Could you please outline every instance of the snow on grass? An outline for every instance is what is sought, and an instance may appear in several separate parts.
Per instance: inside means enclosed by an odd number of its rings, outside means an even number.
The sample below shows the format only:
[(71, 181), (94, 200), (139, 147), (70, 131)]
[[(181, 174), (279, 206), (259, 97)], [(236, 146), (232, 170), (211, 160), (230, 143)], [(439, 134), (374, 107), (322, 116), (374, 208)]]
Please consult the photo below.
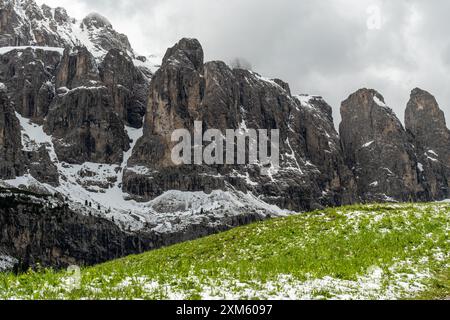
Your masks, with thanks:
[[(429, 292), (432, 296), (436, 282), (440, 288), (445, 288), (440, 276), (450, 271), (450, 243), (448, 239), (450, 219), (450, 206), (446, 204), (391, 204), (387, 205), (371, 205), (336, 208), (267, 221), (235, 229), (225, 233), (122, 259), (82, 270), (79, 288), (67, 289), (67, 274), (50, 272), (26, 274), (19, 282), (17, 277), (10, 275), (0, 275), (0, 284), (7, 284), (5, 288), (0, 288), (0, 298), (39, 299), (45, 298), (60, 299), (237, 299), (336, 299), (340, 300), (367, 299), (385, 299), (389, 300), (417, 298)], [(450, 292), (439, 292), (449, 297)]]

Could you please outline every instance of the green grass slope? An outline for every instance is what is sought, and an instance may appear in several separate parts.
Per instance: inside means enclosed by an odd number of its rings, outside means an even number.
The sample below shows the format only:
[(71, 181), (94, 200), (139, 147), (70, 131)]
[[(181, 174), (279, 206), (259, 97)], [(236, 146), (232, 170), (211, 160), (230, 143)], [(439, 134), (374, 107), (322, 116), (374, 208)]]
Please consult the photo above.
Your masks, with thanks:
[(54, 272), (47, 270), (16, 276), (9, 274), (0, 275), (0, 298), (5, 299), (412, 299), (427, 298), (436, 299), (450, 297), (450, 204), (387, 204), (335, 208), (263, 222), (235, 229), (225, 233), (126, 258), (89, 268), (82, 269), (80, 274), (71, 275), (67, 272)]

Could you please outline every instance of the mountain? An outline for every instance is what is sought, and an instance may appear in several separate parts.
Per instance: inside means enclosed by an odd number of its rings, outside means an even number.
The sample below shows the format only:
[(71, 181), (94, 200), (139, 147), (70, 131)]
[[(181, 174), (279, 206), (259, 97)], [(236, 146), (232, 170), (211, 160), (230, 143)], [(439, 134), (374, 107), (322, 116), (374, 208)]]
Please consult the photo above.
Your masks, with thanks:
[(119, 49), (132, 56), (134, 55), (133, 51), (127, 37), (115, 31), (109, 21), (104, 17), (96, 13), (89, 14), (81, 22), (69, 17), (65, 9), (59, 7), (55, 9), (49, 7), (45, 5), (39, 6), (32, 0), (0, 0), (1, 11), (0, 16), (0, 44), (2, 47), (9, 46), (40, 46), (61, 48), (82, 45), (86, 46), (94, 56), (99, 58), (104, 57), (109, 50), (114, 49)]
[(423, 200), (423, 190), (418, 177), (418, 164), (414, 148), (407, 133), (391, 108), (387, 106), (382, 95), (375, 90), (361, 89), (344, 101), (341, 109), (342, 121), (340, 125), (340, 135), (348, 167), (352, 169), (356, 180), (359, 199), (369, 202), (397, 200), (402, 201), (412, 201)]
[[(215, 61), (204, 63), (202, 47), (196, 39), (183, 39), (167, 51), (160, 68), (155, 74), (151, 83), (143, 136), (137, 143), (130, 158), (129, 165), (138, 167), (144, 170), (127, 169), (125, 173), (124, 190), (141, 200), (148, 201), (166, 190), (201, 191), (208, 192), (219, 189), (238, 190), (247, 193), (258, 194), (263, 201), (291, 210), (302, 210), (317, 207), (348, 202), (352, 179), (342, 159), (342, 153), (331, 115), (331, 109), (321, 97), (292, 96), (288, 86), (280, 80), (270, 80), (248, 70), (232, 69), (223, 62)], [(261, 174), (261, 163), (245, 166), (174, 166), (170, 158), (172, 148), (171, 133), (176, 129), (185, 128), (194, 133), (193, 120), (201, 121), (204, 129), (214, 128), (224, 132), (228, 129), (280, 129), (280, 171), (265, 176)]]
[(450, 132), (447, 127), (444, 113), (440, 108), (436, 100), (431, 94), (426, 91), (416, 88), (411, 93), (411, 97), (408, 103), (405, 115), (405, 126), (409, 133), (413, 136), (418, 161), (419, 174), (430, 198), (435, 199), (447, 198), (449, 194), (450, 178)]
[[(197, 39), (182, 39), (168, 50), (159, 64), (136, 54), (126, 37), (115, 31), (112, 25), (101, 15), (91, 14), (81, 21), (68, 17), (64, 9), (37, 5), (34, 1), (0, 0), (0, 198), (8, 199), (0, 209), (3, 232), (0, 238), (0, 253), (23, 263), (62, 266), (71, 263), (90, 264), (225, 230), (235, 226), (296, 212), (361, 202), (429, 201), (449, 198), (449, 133), (442, 113), (433, 96), (417, 88), (413, 92), (407, 108), (406, 129), (376, 90), (362, 89), (351, 95), (341, 106), (342, 120), (339, 135), (334, 126), (331, 108), (322, 97), (292, 93), (288, 84), (279, 79), (268, 79), (253, 71), (231, 67), (220, 61), (205, 62), (203, 48)], [(250, 165), (176, 165), (171, 161), (172, 133), (176, 128), (195, 133), (195, 122), (201, 123), (203, 131), (216, 129), (223, 133), (228, 129), (238, 130), (243, 136), (251, 130), (279, 130), (280, 168), (274, 171), (274, 162), (256, 162)], [(88, 244), (76, 240), (81, 236), (93, 243), (97, 254), (80, 254), (88, 249)], [(55, 210), (46, 209), (46, 202), (54, 203)], [(65, 232), (68, 241), (57, 240)]]

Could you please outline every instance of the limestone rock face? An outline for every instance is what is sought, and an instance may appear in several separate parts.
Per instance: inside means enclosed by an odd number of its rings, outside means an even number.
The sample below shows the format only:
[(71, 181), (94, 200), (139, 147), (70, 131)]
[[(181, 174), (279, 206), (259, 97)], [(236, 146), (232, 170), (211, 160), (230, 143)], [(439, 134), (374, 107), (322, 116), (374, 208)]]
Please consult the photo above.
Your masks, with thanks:
[(79, 87), (68, 92), (60, 94), (53, 100), (44, 128), (47, 133), (53, 137), (53, 141), (59, 160), (64, 162), (80, 164), (86, 162), (91, 162), (117, 164), (122, 162), (123, 152), (129, 149), (129, 139), (125, 131), (123, 121), (111, 108), (112, 102), (106, 87), (95, 87), (91, 88)]
[(47, 112), (55, 91), (52, 81), (61, 57), (59, 53), (54, 51), (28, 48), (24, 50), (13, 50), (1, 56), (0, 57), (0, 81), (6, 84), (8, 88), (8, 94), (17, 112), (26, 117), (31, 118), (39, 122), (46, 116)]
[[(130, 170), (125, 173), (124, 190), (143, 200), (151, 199), (168, 190), (201, 191), (232, 188), (246, 192), (250, 191), (260, 195), (264, 201), (295, 210), (322, 206), (328, 204), (344, 203), (351, 200), (352, 179), (350, 171), (345, 167), (338, 137), (334, 129), (330, 108), (321, 98), (305, 97), (298, 99), (292, 96), (288, 85), (278, 80), (270, 80), (248, 70), (232, 69), (222, 62), (216, 61), (203, 63), (203, 49), (196, 39), (183, 39), (167, 51), (162, 65), (152, 79), (143, 137), (138, 141), (128, 165), (148, 168), (145, 174)], [(175, 166), (171, 159), (171, 151), (175, 144), (171, 140), (172, 132), (177, 129), (185, 129), (194, 133), (194, 121), (201, 121), (204, 129), (219, 129), (224, 135), (227, 129), (255, 129), (280, 129), (281, 170), (271, 176), (261, 175), (261, 167), (253, 165), (203, 166)]]
[(405, 123), (406, 129), (410, 132), (413, 137), (417, 155), (419, 162), (419, 170), (424, 180), (424, 184), (432, 199), (447, 199), (450, 194), (450, 132), (446, 125), (445, 115), (439, 106), (435, 98), (429, 92), (416, 88), (411, 93), (411, 97), (408, 103), (405, 115)]
[[(59, 161), (77, 164), (87, 161), (111, 164), (121, 164), (124, 154), (130, 147), (130, 141), (124, 126), (138, 128), (142, 127), (148, 95), (149, 78), (153, 75), (141, 64), (134, 66), (134, 53), (126, 36), (117, 33), (105, 18), (97, 14), (91, 14), (79, 22), (69, 17), (63, 8), (53, 9), (45, 5), (39, 7), (34, 1), (0, 0), (0, 46), (22, 46), (18, 47), (3, 48), (0, 54), (0, 82), (5, 83), (13, 111), (17, 111), (23, 117), (30, 120), (35, 124), (43, 125), (47, 134), (51, 136)], [(58, 183), (58, 174), (55, 164), (51, 164), (48, 149), (23, 151), (25, 169), (36, 179), (54, 185)]]
[(18, 46), (31, 41), (32, 35), (29, 30), (31, 24), (26, 21), (25, 20), (23, 15), (21, 15), (18, 9), (20, 7), (22, 12), (30, 14), (36, 19), (40, 19), (42, 18), (35, 10), (37, 6), (34, 2), (25, 1), (22, 5), (15, 1), (5, 0), (0, 0), (0, 24), (1, 42), (2, 46)]
[(141, 71), (134, 66), (132, 59), (127, 53), (117, 49), (111, 49), (108, 53), (99, 67), (100, 76), (102, 81), (108, 88), (114, 104), (114, 111), (118, 114), (122, 116), (124, 121), (134, 128), (138, 128), (142, 127), (144, 114), (145, 116), (148, 89), (149, 85)]
[(384, 201), (393, 199), (399, 201), (418, 200), (424, 196), (418, 173), (418, 166), (414, 148), (408, 135), (391, 108), (387, 107), (382, 96), (374, 90), (361, 89), (344, 101), (341, 108), (342, 122), (340, 126), (340, 135), (347, 164), (352, 170), (356, 178), (358, 189), (358, 195), (362, 201)]
[(48, 184), (54, 187), (59, 186), (59, 180), (60, 176), (57, 168), (55, 163), (53, 163), (45, 146), (41, 146), (39, 149), (31, 151), (24, 151), (24, 156), (26, 164), (28, 171), (34, 178), (40, 182)]
[[(144, 130), (145, 138), (140, 140), (136, 146), (132, 161), (157, 167), (171, 166), (171, 146), (176, 145), (170, 142), (172, 133), (175, 129), (193, 128), (193, 118), (198, 111), (201, 99), (200, 95), (205, 86), (205, 80), (201, 78), (201, 71), (203, 67), (203, 51), (197, 40), (182, 39), (175, 47), (169, 49), (163, 60), (163, 65), (156, 73), (151, 82), (148, 105), (145, 121)], [(169, 55), (170, 51), (174, 55)]]
[(64, 54), (58, 68), (56, 76), (56, 87), (58, 88), (65, 87), (71, 89), (82, 86), (91, 87), (96, 85), (99, 81), (98, 67), (92, 54), (88, 51), (86, 47), (76, 47), (72, 49), (67, 48), (64, 50)]
[(125, 53), (117, 49), (111, 49), (99, 66), (90, 52), (84, 47), (77, 47), (71, 49), (67, 48), (58, 67), (56, 75), (56, 83), (57, 93), (52, 102), (45, 125), (46, 132), (53, 137), (56, 150), (59, 159), (64, 162), (81, 164), (87, 161), (92, 162), (112, 164), (121, 164), (123, 159), (123, 153), (130, 148), (130, 142), (125, 129), (125, 125), (137, 128), (142, 127), (143, 117), (145, 112), (144, 105), (147, 100), (146, 94), (148, 86), (148, 81), (134, 65), (131, 58)]
[(22, 147), (20, 129), (20, 125), (14, 113), (14, 111), (6, 94), (6, 86), (2, 83), (0, 83), (0, 179), (11, 179), (21, 175), (24, 171), (23, 156), (21, 151)]
[(296, 125), (304, 138), (305, 144), (303, 147), (307, 158), (318, 167), (316, 181), (319, 181), (320, 188), (325, 191), (325, 196), (327, 197), (329, 205), (355, 202), (357, 198), (356, 193), (356, 184), (353, 174), (346, 165), (339, 135), (335, 130), (331, 107), (320, 97), (297, 96), (303, 108), (300, 109), (301, 115)]
[(19, 121), (15, 113), (14, 108), (7, 95), (7, 86), (0, 82), (0, 175), (0, 179), (13, 179), (24, 174), (28, 171), (39, 181), (45, 183), (55, 186), (59, 185), (59, 175), (56, 166), (51, 160), (45, 147), (42, 147), (37, 150), (24, 150), (22, 143), (22, 129)]

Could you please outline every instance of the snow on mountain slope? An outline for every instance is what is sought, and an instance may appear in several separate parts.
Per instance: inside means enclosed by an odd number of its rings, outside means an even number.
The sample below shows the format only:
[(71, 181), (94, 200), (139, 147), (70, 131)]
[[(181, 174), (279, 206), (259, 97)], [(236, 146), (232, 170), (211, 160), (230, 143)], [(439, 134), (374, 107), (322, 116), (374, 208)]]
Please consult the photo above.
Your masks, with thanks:
[(35, 50), (39, 49), (47, 51), (52, 51), (60, 53), (62, 55), (64, 51), (64, 48), (55, 47), (35, 46), (10, 46), (6, 47), (0, 47), (0, 55), (5, 54), (14, 50), (24, 50), (28, 48), (31, 48)]
[(162, 60), (162, 57), (160, 57), (156, 55), (150, 55), (148, 56), (143, 57), (145, 56), (138, 57), (134, 59), (133, 60), (134, 65), (139, 68), (145, 68), (149, 70), (153, 74), (160, 68)]
[[(2, 22), (0, 28), (1, 32), (0, 37), (0, 47), (24, 47), (28, 46), (39, 47), (50, 47), (59, 48), (79, 46), (85, 46), (99, 61), (113, 48), (122, 50), (134, 58), (137, 56), (133, 50), (126, 35), (117, 32), (106, 18), (97, 13), (92, 13), (88, 15), (80, 21), (69, 16), (64, 8), (51, 8), (44, 4), (41, 6), (37, 5), (34, 0), (0, 0), (0, 6), (1, 12), (0, 14)], [(146, 63), (146, 67), (150, 66), (152, 69), (158, 62), (154, 64), (150, 63)], [(2, 54), (4, 49), (0, 49), (0, 54)], [(162, 59), (156, 58), (157, 61)]]
[[(42, 180), (36, 173), (46, 171), (45, 165), (34, 170), (20, 171), (21, 176), (1, 183), (8, 186), (29, 188), (33, 191), (55, 194), (80, 213), (100, 215), (112, 220), (126, 230), (139, 230), (147, 227), (162, 232), (177, 231), (196, 224), (216, 224), (222, 226), (232, 224), (233, 218), (255, 214), (262, 217), (282, 215), (290, 213), (262, 201), (250, 193), (237, 191), (230, 185), (223, 191), (218, 190), (211, 193), (171, 191), (177, 186), (166, 188), (167, 192), (155, 194), (157, 198), (145, 203), (137, 202), (135, 195), (124, 193), (124, 174), (136, 143), (143, 135), (143, 130), (125, 126), (125, 131), (132, 142), (131, 148), (124, 152), (122, 161), (119, 165), (121, 153), (128, 145), (117, 150), (118, 156), (109, 164), (92, 162), (108, 162), (106, 158), (98, 158), (63, 159), (71, 164), (62, 161), (62, 148), (73, 146), (77, 149), (86, 146), (80, 153), (91, 153), (91, 147), (102, 140), (108, 140), (108, 147), (114, 144), (115, 138), (104, 134), (89, 143), (82, 137), (74, 142), (64, 138), (70, 135), (66, 129), (59, 133), (46, 127), (47, 132), (54, 132), (52, 137), (45, 132), (42, 123), (57, 122), (74, 116), (62, 111), (53, 118), (44, 110), (77, 110), (92, 102), (86, 109), (103, 108), (103, 101), (97, 91), (93, 95), (97, 100), (93, 102), (82, 95), (72, 94), (73, 100), (62, 100), (64, 96), (84, 90), (102, 90), (113, 98), (105, 106), (118, 106), (115, 113), (122, 115), (124, 109), (127, 113), (123, 123), (131, 125), (130, 114), (139, 120), (145, 111), (148, 84), (163, 59), (155, 56), (137, 56), (125, 36), (115, 31), (109, 21), (99, 14), (91, 14), (80, 21), (69, 17), (64, 9), (39, 6), (32, 0), (0, 0), (0, 55), (17, 49), (17, 57), (29, 57), (25, 65), (35, 65), (35, 56), (25, 54), (26, 48), (55, 51), (61, 54), (62, 60), (52, 55), (51, 68), (29, 72), (18, 73), (25, 84), (30, 79), (38, 79), (37, 75), (45, 74), (32, 85), (36, 94), (30, 97), (24, 93), (24, 99), (12, 99), (25, 90), (21, 84), (8, 92), (22, 129), (21, 140), (24, 153), (31, 156), (39, 151), (46, 150), (54, 167), (54, 181)], [(64, 53), (64, 48), (71, 48), (82, 45), (91, 53), (80, 57), (71, 55), (73, 50)], [(76, 115), (80, 121), (70, 128), (74, 133), (85, 123), (98, 123), (80, 113)], [(248, 185), (257, 186), (249, 174), (245, 176), (236, 173), (237, 178), (243, 176)], [(279, 85), (272, 81), (255, 77), (259, 81), (264, 81), (278, 89)], [(38, 115), (36, 103), (43, 101), (42, 113)], [(128, 170), (141, 172), (145, 167), (133, 166)], [(116, 122), (121, 129), (116, 131), (126, 139), (120, 122)], [(145, 79), (141, 81), (140, 74), (133, 69), (133, 65), (141, 71)], [(10, 64), (15, 66), (20, 59), (11, 59)], [(72, 74), (80, 75), (80, 79), (69, 79)], [(51, 90), (46, 90), (45, 83), (51, 83)], [(131, 59), (119, 59), (126, 53)], [(105, 82), (103, 87), (98, 84), (100, 79)], [(97, 122), (110, 120), (105, 116)], [(40, 162), (37, 158), (32, 160), (35, 164)], [(83, 105), (77, 105), (77, 101), (83, 101)], [(112, 132), (106, 127), (102, 131)], [(88, 87), (92, 82), (95, 87)]]
[(160, 233), (180, 231), (193, 224), (203, 224), (220, 225), (222, 219), (227, 219), (233, 216), (254, 213), (262, 217), (271, 216), (283, 216), (292, 213), (261, 201), (250, 193), (217, 190), (209, 194), (198, 192), (168, 191), (150, 202), (142, 203), (129, 199), (129, 195), (122, 191), (123, 171), (127, 168), (127, 164), (137, 140), (143, 135), (143, 129), (125, 128), (132, 143), (130, 149), (124, 153), (122, 165), (114, 165), (94, 163), (86, 163), (79, 165), (67, 164), (58, 160), (51, 137), (44, 132), (43, 127), (36, 124), (16, 113), (22, 128), (22, 142), (25, 150), (35, 150), (44, 145), (53, 161), (57, 166), (60, 177), (60, 185), (56, 187), (41, 183), (29, 174), (9, 180), (3, 182), (3, 186), (9, 186), (19, 188), (25, 187), (53, 194), (60, 194), (65, 197), (72, 209), (88, 214), (93, 214), (110, 219), (125, 230), (135, 231), (145, 228), (149, 228)]

